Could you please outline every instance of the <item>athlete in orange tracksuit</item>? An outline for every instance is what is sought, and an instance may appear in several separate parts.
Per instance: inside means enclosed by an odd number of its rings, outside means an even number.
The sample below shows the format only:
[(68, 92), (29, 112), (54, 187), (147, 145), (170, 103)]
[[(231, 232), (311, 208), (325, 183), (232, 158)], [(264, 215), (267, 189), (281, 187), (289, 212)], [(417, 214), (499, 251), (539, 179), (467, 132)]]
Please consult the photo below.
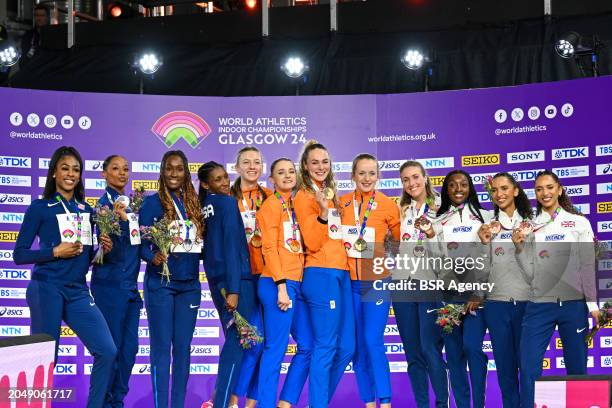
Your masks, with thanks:
[(390, 295), (388, 291), (372, 290), (372, 282), (385, 277), (373, 271), (373, 257), (385, 257), (384, 239), (390, 231), (394, 241), (399, 241), (400, 229), (400, 216), (398, 206), (382, 192), (374, 190), (378, 179), (378, 162), (374, 156), (367, 154), (360, 154), (353, 160), (352, 175), (356, 190), (341, 197), (343, 239), (348, 258), (352, 289), (356, 331), (356, 349), (353, 359), (353, 367), (358, 385), (360, 397), (367, 407), (376, 407), (377, 398), (383, 408), (390, 407), (391, 397), (391, 387), (389, 363), (385, 354), (384, 331), (388, 318), (390, 306)]
[(303, 294), (308, 306), (315, 341), (311, 361), (309, 376), (309, 405), (313, 408), (326, 408), (336, 386), (353, 356), (355, 347), (355, 332), (350, 281), (346, 254), (342, 244), (341, 221), (334, 189), (335, 185), (329, 155), (325, 147), (317, 142), (310, 142), (305, 145), (300, 162), (300, 188), (294, 200), (295, 212), (306, 249), (306, 257), (302, 288)]
[[(243, 221), (248, 248), (252, 274), (258, 278), (263, 270), (263, 259), (261, 251), (262, 237), (256, 222), (256, 214), (265, 199), (271, 195), (272, 190), (259, 186), (258, 181), (263, 171), (263, 158), (260, 151), (256, 147), (248, 146), (237, 152), (235, 167), (239, 176), (234, 182), (231, 188), (231, 195), (236, 198)], [(257, 345), (245, 352), (241, 365), (239, 375), (229, 404), (230, 408), (237, 408), (238, 397), (247, 396), (246, 407), (254, 408), (257, 398), (259, 364), (263, 345)], [(261, 310), (261, 305), (257, 302), (256, 306), (258, 310), (252, 317), (250, 323), (263, 330), (263, 320)], [(255, 282), (257, 288), (257, 278)]]
[[(303, 247), (293, 205), (292, 193), (296, 183), (296, 171), (292, 159), (280, 158), (271, 165), (271, 178), (274, 183), (275, 191), (263, 204), (257, 215), (258, 224), (261, 230), (263, 242), (262, 251), (265, 261), (265, 266), (259, 282), (258, 293), (265, 317), (264, 322), (266, 335), (264, 349), (261, 359), (259, 375), (258, 404), (259, 408), (285, 408), (297, 403), (308, 375), (313, 342), (308, 309), (301, 290), (304, 260)], [(277, 406), (276, 399), (281, 365), (287, 346), (290, 332), (297, 345), (297, 352), (293, 358)]]

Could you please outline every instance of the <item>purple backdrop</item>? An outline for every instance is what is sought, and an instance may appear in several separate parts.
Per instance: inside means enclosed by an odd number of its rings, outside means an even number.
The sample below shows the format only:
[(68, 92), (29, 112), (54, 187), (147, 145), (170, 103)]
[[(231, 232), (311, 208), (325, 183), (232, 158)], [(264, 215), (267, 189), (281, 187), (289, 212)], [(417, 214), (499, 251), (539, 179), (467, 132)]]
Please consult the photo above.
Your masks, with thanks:
[[(41, 194), (50, 155), (60, 145), (75, 145), (86, 160), (85, 172), (87, 195), (91, 202), (102, 194), (101, 161), (109, 154), (124, 154), (132, 163), (132, 185), (157, 179), (160, 158), (169, 147), (151, 130), (158, 119), (173, 111), (189, 111), (202, 119), (197, 121), (203, 137), (194, 140), (180, 139), (171, 147), (183, 149), (195, 166), (210, 159), (225, 163), (230, 173), (236, 151), (248, 143), (260, 147), (268, 163), (280, 156), (296, 158), (303, 142), (314, 137), (330, 148), (341, 190), (350, 191), (350, 161), (357, 152), (375, 153), (381, 161), (380, 189), (393, 196), (400, 192), (399, 165), (406, 159), (420, 159), (433, 177), (434, 185), (441, 185), (441, 177), (453, 168), (463, 168), (473, 174), (482, 201), (489, 207), (489, 198), (481, 184), (484, 175), (511, 170), (531, 195), (536, 170), (553, 167), (582, 211), (587, 214), (598, 236), (609, 245), (612, 234), (612, 146), (610, 137), (608, 96), (612, 91), (612, 77), (505, 88), (419, 94), (232, 98), (152, 96), (72, 93), (0, 89), (0, 141), (0, 335), (4, 337), (29, 334), (29, 313), (24, 295), (31, 269), (12, 264), (12, 248), (27, 204)], [(220, 344), (217, 318), (203, 274), (203, 297), (192, 350), (192, 375), (189, 382), (187, 407), (195, 407), (209, 398), (214, 384)], [(58, 387), (77, 387), (78, 406), (84, 406), (92, 358), (69, 329), (64, 328), (55, 382)], [(384, 334), (393, 377), (394, 403), (398, 406), (414, 407), (402, 346), (392, 315)], [(140, 327), (140, 348), (126, 407), (152, 406), (147, 322), (143, 311)], [(589, 365), (591, 373), (609, 373), (612, 366), (612, 332), (604, 328), (590, 349)], [(360, 406), (350, 366), (334, 399), (348, 406)], [(552, 340), (544, 362), (545, 374), (563, 374), (562, 349), (556, 338)], [(490, 342), (487, 336), (484, 347), (489, 357), (488, 406), (501, 406)], [(601, 297), (612, 297), (612, 260), (600, 260), (599, 285)], [(285, 362), (289, 362), (294, 348), (290, 345)], [(298, 406), (305, 406), (305, 391)]]

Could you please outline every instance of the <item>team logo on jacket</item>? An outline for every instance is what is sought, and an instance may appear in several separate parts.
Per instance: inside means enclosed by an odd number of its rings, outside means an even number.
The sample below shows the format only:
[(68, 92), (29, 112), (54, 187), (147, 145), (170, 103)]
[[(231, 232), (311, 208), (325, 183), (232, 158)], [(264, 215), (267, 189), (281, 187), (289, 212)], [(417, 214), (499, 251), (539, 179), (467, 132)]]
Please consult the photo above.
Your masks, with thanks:
[(561, 226), (565, 228), (574, 228), (575, 226), (575, 221), (563, 221), (562, 223), (561, 221)]
[(409, 233), (404, 233), (402, 236), (402, 241), (406, 241), (410, 240), (411, 236)]
[(194, 113), (186, 111), (174, 111), (165, 114), (156, 121), (151, 130), (166, 146), (167, 148), (171, 147), (181, 139), (184, 139), (192, 148), (196, 148), (211, 132), (210, 126), (201, 117)]
[(504, 249), (502, 247), (498, 247), (494, 250), (494, 254), (497, 256), (503, 256), (505, 253)]
[(450, 250), (455, 250), (459, 248), (459, 244), (456, 242), (450, 242), (447, 244), (447, 248)]
[(552, 241), (562, 241), (564, 240), (565, 234), (553, 234), (545, 236), (545, 241), (549, 242)]
[(350, 250), (352, 247), (352, 245), (348, 242), (344, 242), (344, 246), (346, 250)]
[(329, 228), (331, 232), (335, 232), (334, 233), (338, 231), (338, 226), (334, 224), (332, 224)]
[(541, 259), (547, 258), (551, 257), (550, 256), (547, 250), (543, 250), (539, 252), (538, 255)]
[(464, 232), (471, 232), (472, 230), (472, 226), (461, 226), (453, 228), (453, 233)]

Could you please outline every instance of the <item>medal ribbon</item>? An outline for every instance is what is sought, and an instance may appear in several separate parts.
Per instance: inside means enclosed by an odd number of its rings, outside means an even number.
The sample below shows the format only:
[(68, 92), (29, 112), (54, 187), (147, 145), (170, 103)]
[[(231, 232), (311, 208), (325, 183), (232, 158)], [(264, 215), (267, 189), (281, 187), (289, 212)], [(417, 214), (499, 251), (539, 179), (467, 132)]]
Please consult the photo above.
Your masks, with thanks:
[(68, 215), (67, 220), (71, 222), (76, 231), (77, 239), (76, 237), (76, 242), (81, 242), (82, 226), (82, 219), (78, 210), (76, 212), (76, 224), (73, 219), (72, 221), (70, 218), (71, 213), (68, 209), (66, 205), (64, 204), (64, 200), (62, 199), (60, 194), (56, 194), (56, 200), (61, 203), (64, 210), (67, 215)]
[(550, 220), (549, 220), (545, 223), (539, 226), (534, 226), (533, 232), (535, 232), (543, 228), (549, 224), (555, 221), (555, 220), (560, 213), (561, 211), (561, 207), (557, 207), (553, 214), (552, 215)]
[(273, 192), (275, 196), (281, 203), (282, 209), (287, 212), (289, 218), (291, 222), (291, 227), (292, 231), (293, 239), (297, 241), (297, 231), (299, 227), (297, 223), (294, 210), (291, 199), (290, 200), (288, 205), (283, 197), (276, 191)]
[[(413, 223), (416, 223), (416, 220), (427, 213), (429, 209), (429, 206), (427, 202), (425, 202), (422, 208), (423, 210), (421, 214), (422, 215), (418, 215), (418, 210), (417, 212), (417, 216), (415, 216), (414, 211), (414, 210), (416, 206), (411, 209), (412, 214), (413, 218)], [(424, 237), (426, 235), (424, 231), (414, 228), (418, 231), (417, 238), (417, 246), (422, 246)]]
[(360, 204), (358, 210), (356, 203), (357, 202), (355, 192), (353, 195), (353, 204), (355, 219), (355, 223), (359, 230), (359, 239), (363, 239), (363, 235), (366, 228), (367, 221), (369, 217), (375, 198), (376, 192), (375, 189), (368, 202), (364, 215), (363, 222), (360, 223), (360, 217), (359, 217), (361, 210), (361, 206), (363, 203), (363, 194), (362, 197), (362, 201)]
[(450, 209), (444, 214), (444, 218), (440, 221), (442, 224), (443, 225), (445, 225), (449, 218), (456, 213), (462, 210), (465, 206), (465, 202), (463, 203), (461, 203), (458, 207), (451, 209)]
[[(186, 228), (186, 236), (185, 241), (189, 240), (189, 234), (191, 227), (192, 223), (191, 222), (188, 218), (186, 220), (183, 216), (181, 209), (182, 208), (184, 208), (181, 202), (181, 207), (180, 209), (175, 200), (173, 195), (172, 195), (172, 200), (176, 211), (180, 221), (179, 223), (179, 227), (183, 227), (183, 222)], [(180, 229), (179, 231), (179, 239), (180, 237)]]

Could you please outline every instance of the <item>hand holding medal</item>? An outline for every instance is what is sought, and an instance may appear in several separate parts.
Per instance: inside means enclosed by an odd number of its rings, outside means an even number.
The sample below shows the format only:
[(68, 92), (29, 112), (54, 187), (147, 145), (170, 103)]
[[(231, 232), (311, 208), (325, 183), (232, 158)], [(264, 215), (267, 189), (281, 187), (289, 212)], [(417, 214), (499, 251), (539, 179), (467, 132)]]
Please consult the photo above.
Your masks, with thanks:
[(531, 222), (527, 220), (525, 220), (520, 223), (518, 228), (525, 237), (533, 232), (533, 226)]
[(492, 228), (491, 224), (482, 224), (479, 229), (478, 231), (478, 235), (482, 244), (488, 244), (491, 240), (494, 235), (496, 235), (492, 232)]

